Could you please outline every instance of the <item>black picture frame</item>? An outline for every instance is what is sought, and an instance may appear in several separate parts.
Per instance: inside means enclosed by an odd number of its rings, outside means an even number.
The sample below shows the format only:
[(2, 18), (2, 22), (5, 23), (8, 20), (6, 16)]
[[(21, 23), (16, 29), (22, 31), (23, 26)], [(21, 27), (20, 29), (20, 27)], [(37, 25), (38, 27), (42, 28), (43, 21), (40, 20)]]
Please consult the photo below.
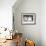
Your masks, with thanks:
[(36, 24), (36, 13), (21, 13), (21, 24), (26, 25), (32, 25)]

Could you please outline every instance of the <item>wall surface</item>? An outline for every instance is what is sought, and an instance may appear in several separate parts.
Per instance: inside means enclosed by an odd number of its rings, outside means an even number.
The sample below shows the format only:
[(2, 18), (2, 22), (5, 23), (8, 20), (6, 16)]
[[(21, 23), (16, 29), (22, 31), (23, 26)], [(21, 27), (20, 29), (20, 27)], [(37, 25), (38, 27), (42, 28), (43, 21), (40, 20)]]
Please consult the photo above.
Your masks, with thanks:
[(42, 39), (41, 38), (42, 42), (42, 46), (46, 46), (46, 0), (42, 0), (41, 3), (41, 37)]
[(0, 0), (0, 27), (8, 27), (6, 28), (12, 29), (12, 7), (16, 1), (17, 0)]
[[(41, 28), (40, 24), (41, 12), (41, 1), (39, 0), (23, 0), (19, 5), (19, 7), (18, 5), (16, 9), (16, 5), (14, 5), (13, 14), (14, 12), (14, 17), (15, 23), (14, 21), (15, 27), (15, 29), (19, 31), (17, 32), (22, 32), (23, 33), (23, 37), (29, 39), (31, 39), (35, 41), (36, 46), (41, 46)], [(34, 25), (22, 25), (21, 22), (21, 13), (36, 13), (36, 24)]]

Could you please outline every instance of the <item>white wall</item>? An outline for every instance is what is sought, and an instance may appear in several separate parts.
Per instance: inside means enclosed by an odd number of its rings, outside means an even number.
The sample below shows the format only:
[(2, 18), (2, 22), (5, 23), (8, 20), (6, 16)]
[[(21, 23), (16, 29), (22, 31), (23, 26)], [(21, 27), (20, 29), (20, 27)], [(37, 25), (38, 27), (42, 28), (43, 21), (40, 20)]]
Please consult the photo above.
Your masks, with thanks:
[[(15, 29), (19, 30), (18, 31), (23, 33), (24, 38), (28, 37), (26, 38), (31, 39), (35, 41), (36, 46), (41, 46), (41, 28), (40, 24), (41, 12), (41, 0), (23, 0), (22, 4), (21, 2), (20, 4), (16, 9), (16, 5), (14, 5), (14, 10), (13, 8), (14, 13), (15, 25)], [(21, 13), (36, 13), (36, 25), (22, 25), (21, 22)]]
[[(40, 46), (46, 46), (46, 0), (33, 0), (31, 1), (31, 0), (25, 0), (22, 3), (20, 3), (21, 5), (17, 6), (17, 9), (15, 4), (13, 9), (13, 12), (15, 10), (14, 14), (15, 14), (15, 29), (17, 29), (19, 32), (22, 32), (24, 34), (24, 36), (29, 38), (30, 37), (30, 38), (34, 38), (35, 41), (36, 41), (37, 43), (36, 43), (39, 46), (39, 43), (43, 45), (40, 45)], [(36, 21), (36, 25), (21, 25), (21, 12), (27, 12), (27, 13), (29, 12), (30, 13), (30, 12), (34, 12), (37, 13), (36, 20), (38, 20)], [(21, 6), (19, 7), (19, 6)], [(29, 35), (31, 35), (29, 36)], [(28, 34), (28, 35), (27, 34)], [(38, 35), (37, 35), (38, 34)], [(31, 37), (30, 36), (31, 36)], [(40, 40), (40, 41), (39, 40)], [(38, 42), (39, 41), (39, 42)], [(41, 42), (41, 43), (40, 42)]]
[(42, 0), (41, 3), (41, 34), (42, 42), (42, 46), (46, 46), (46, 0)]
[(10, 29), (12, 28), (12, 7), (16, 1), (17, 0), (0, 0), (0, 27), (6, 27)]

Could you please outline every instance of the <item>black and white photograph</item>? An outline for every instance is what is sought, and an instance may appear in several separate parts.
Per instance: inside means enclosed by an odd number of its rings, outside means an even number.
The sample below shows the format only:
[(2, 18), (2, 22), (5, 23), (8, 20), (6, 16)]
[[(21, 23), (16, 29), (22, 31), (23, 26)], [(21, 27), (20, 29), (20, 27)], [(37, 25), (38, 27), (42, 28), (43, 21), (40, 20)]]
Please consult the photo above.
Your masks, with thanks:
[(22, 16), (21, 19), (22, 23), (21, 21), (22, 24), (27, 24), (28, 25), (29, 24), (34, 25), (32, 24), (36, 24), (36, 13), (22, 13), (21, 16)]

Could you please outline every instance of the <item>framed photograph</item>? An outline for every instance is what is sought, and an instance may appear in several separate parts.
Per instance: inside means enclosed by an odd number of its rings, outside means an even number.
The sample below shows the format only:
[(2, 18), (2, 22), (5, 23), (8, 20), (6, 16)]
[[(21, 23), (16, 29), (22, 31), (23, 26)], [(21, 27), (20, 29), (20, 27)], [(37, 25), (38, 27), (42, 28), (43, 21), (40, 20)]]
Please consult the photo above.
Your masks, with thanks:
[(22, 13), (21, 16), (21, 23), (24, 24), (32, 24), (30, 25), (35, 24), (36, 24), (36, 13)]

